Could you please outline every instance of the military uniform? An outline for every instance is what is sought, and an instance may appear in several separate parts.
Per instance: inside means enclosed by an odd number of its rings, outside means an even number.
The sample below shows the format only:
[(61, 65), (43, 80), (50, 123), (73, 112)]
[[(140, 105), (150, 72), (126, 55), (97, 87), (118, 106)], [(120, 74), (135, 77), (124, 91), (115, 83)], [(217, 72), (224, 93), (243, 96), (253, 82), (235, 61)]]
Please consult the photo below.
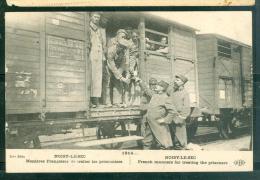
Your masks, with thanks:
[(132, 78), (135, 78), (138, 74), (138, 67), (139, 49), (139, 42), (134, 42), (131, 38), (129, 41), (129, 72), (131, 76), (131, 80), (132, 79), (126, 92), (126, 103), (130, 104), (131, 105), (140, 105), (140, 88), (138, 85)]
[[(141, 101), (140, 105), (141, 103), (140, 107), (143, 117), (142, 119), (141, 132), (142, 135), (145, 136), (145, 129), (147, 125), (147, 106), (149, 103), (151, 99), (152, 98), (145, 93), (142, 93)], [(153, 89), (150, 87), (156, 85), (158, 83), (156, 79), (154, 78), (150, 78), (149, 81), (149, 87), (152, 91)]]
[(138, 41), (136, 42), (132, 42), (134, 41), (130, 40), (129, 51), (129, 69), (130, 73), (133, 73), (136, 69), (138, 64), (139, 50), (139, 45)]
[(102, 28), (98, 26), (91, 22), (90, 23), (90, 49), (89, 56), (91, 63), (91, 97), (99, 98), (101, 97), (102, 87), (102, 81), (103, 61), (105, 60), (105, 56), (106, 40), (105, 29)]
[[(110, 90), (111, 88), (113, 95), (113, 99), (112, 97), (113, 104), (119, 104), (123, 103), (123, 94), (125, 90), (125, 84), (121, 80), (122, 77), (129, 78), (129, 75), (130, 77), (128, 66), (129, 68), (129, 52), (127, 48), (129, 43), (125, 40), (120, 40), (120, 43), (116, 38), (112, 38), (110, 41), (107, 53), (107, 69), (106, 86), (106, 104), (107, 104), (111, 103), (110, 98)], [(119, 48), (119, 46), (123, 47), (125, 48)]]
[[(173, 136), (174, 134), (173, 140), (175, 145), (182, 149), (185, 149), (187, 142), (186, 122), (186, 118), (189, 116), (190, 112), (190, 104), (189, 95), (185, 89), (183, 88), (185, 87), (180, 87), (179, 89), (175, 90), (173, 86), (170, 86), (167, 91), (167, 93), (169, 96), (169, 97), (168, 101), (174, 105), (177, 111), (178, 115), (173, 117), (171, 126), (172, 134)], [(184, 83), (188, 82), (187, 81), (187, 79), (183, 79)]]
[(175, 108), (172, 104), (168, 102), (168, 97), (166, 93), (159, 94), (153, 93), (155, 92), (149, 89), (142, 83), (141, 82), (141, 86), (146, 94), (152, 98), (147, 106), (147, 121), (148, 123), (145, 129), (144, 139), (143, 141), (144, 149), (151, 149), (156, 140), (161, 146), (165, 148), (169, 148), (173, 146), (170, 130), (168, 124), (163, 123), (163, 124), (158, 122), (157, 120), (163, 118), (164, 118), (166, 122), (170, 122), (176, 114), (176, 112)]

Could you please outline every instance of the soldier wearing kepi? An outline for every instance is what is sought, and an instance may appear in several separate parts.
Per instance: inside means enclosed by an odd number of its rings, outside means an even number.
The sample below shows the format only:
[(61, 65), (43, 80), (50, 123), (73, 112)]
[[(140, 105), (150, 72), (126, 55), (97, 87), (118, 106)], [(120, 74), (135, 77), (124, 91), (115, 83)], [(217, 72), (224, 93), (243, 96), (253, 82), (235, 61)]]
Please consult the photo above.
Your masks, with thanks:
[[(183, 75), (176, 75), (175, 78), (174, 84), (168, 88), (167, 93), (169, 96), (169, 103), (172, 103), (175, 107), (177, 111), (177, 115), (173, 117), (172, 122), (170, 126), (172, 132), (174, 147), (176, 149), (186, 149), (187, 143), (186, 122), (186, 118), (189, 116), (190, 112), (190, 102), (189, 95), (185, 89), (184, 88), (185, 83), (189, 80)], [(162, 118), (162, 122), (164, 121)]]
[(110, 94), (110, 87), (112, 91), (112, 102), (114, 105), (121, 106), (119, 107), (124, 106), (123, 102), (124, 98), (123, 95), (125, 90), (125, 86), (130, 83), (129, 64), (129, 53), (128, 49), (129, 43), (125, 38), (125, 37), (127, 33), (124, 29), (118, 29), (116, 37), (111, 39), (109, 45), (107, 55), (107, 63), (108, 75), (106, 85), (106, 94), (105, 92), (106, 98), (106, 104), (110, 104), (111, 103)]
[[(147, 95), (151, 97), (151, 99), (147, 107), (147, 118), (148, 126), (146, 126), (143, 143), (143, 148), (146, 149), (152, 149), (155, 142), (157, 141), (161, 147), (161, 148), (166, 149), (170, 149), (173, 145), (170, 130), (168, 125), (167, 122), (170, 122), (176, 114), (176, 112), (175, 107), (171, 104), (173, 103), (168, 103), (168, 97), (166, 93), (166, 91), (168, 87), (168, 83), (164, 82), (165, 81), (160, 81), (156, 86), (155, 91), (153, 91), (147, 87), (146, 87), (144, 83), (141, 82), (140, 84), (142, 88)], [(165, 123), (158, 121), (162, 118), (164, 118)], [(142, 80), (138, 80), (136, 81), (140, 81)]]
[(105, 29), (101, 28), (99, 24), (100, 22), (101, 14), (97, 12), (93, 12), (92, 14), (91, 12), (90, 29), (90, 47), (89, 56), (91, 63), (91, 95), (92, 107), (97, 107), (95, 106), (99, 105), (99, 101), (101, 97), (102, 87), (103, 64), (106, 59), (105, 58), (106, 40), (106, 36)]

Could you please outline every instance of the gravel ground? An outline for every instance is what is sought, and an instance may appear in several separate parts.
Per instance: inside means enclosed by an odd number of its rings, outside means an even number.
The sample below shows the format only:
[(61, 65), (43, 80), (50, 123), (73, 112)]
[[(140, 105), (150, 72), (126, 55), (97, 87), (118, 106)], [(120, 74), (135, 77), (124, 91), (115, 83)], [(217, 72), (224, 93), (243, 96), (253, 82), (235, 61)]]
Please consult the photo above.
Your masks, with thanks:
[(214, 142), (206, 143), (208, 144), (200, 145), (205, 149), (203, 150), (214, 151), (214, 150), (221, 151), (219, 150), (228, 151), (235, 151), (243, 149), (248, 149), (250, 144), (250, 136), (248, 135), (245, 136), (233, 139), (225, 140), (218, 140)]

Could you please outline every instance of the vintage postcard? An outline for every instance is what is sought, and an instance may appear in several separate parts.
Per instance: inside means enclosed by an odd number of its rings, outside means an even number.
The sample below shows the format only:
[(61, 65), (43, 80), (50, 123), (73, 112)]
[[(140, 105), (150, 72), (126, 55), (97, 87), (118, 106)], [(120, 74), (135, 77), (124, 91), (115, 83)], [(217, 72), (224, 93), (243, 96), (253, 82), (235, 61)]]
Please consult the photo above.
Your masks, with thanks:
[(219, 171), (253, 171), (252, 122), (253, 95), (252, 66), (252, 11), (246, 11), (155, 11), (115, 11), (111, 12), (54, 11), (50, 12), (5, 12), (5, 35), (6, 145), (6, 172), (184, 172)]

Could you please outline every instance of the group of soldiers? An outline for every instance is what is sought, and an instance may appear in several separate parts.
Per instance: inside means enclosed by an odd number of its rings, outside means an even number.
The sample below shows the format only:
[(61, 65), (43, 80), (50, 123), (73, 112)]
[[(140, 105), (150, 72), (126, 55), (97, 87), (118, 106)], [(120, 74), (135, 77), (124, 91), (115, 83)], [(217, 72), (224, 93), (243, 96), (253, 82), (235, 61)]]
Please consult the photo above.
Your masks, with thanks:
[(113, 106), (112, 105), (121, 107), (127, 104), (132, 104), (134, 100), (135, 91), (136, 87), (135, 86), (134, 79), (137, 75), (138, 53), (139, 44), (137, 31), (128, 31), (124, 29), (119, 29), (116, 34), (116, 36), (112, 38), (106, 44), (106, 35), (105, 30), (99, 26), (100, 17), (99, 13), (95, 12), (91, 14), (90, 27), (90, 41), (89, 56), (91, 63), (91, 70), (92, 74), (91, 83), (91, 97), (92, 107), (98, 107), (101, 101), (103, 105), (109, 106)]
[(185, 91), (184, 86), (188, 80), (185, 76), (181, 75), (176, 75), (175, 78), (174, 83), (171, 85), (164, 81), (158, 81), (152, 77), (149, 81), (149, 86), (147, 86), (143, 83), (141, 79), (137, 79), (140, 85), (144, 92), (147, 96), (147, 101), (142, 107), (143, 115), (142, 134), (144, 138), (143, 141), (143, 149), (155, 149), (159, 148), (166, 149), (186, 149), (187, 143), (186, 120), (190, 113), (190, 105), (189, 96), (187, 92)]
[[(137, 95), (138, 86), (143, 91), (146, 96), (146, 102), (143, 107), (143, 115), (142, 132), (144, 137), (143, 144), (144, 149), (152, 149), (158, 147), (166, 149), (185, 149), (187, 142), (186, 127), (185, 120), (189, 115), (190, 111), (189, 96), (183, 87), (188, 80), (184, 75), (176, 75), (173, 84), (171, 85), (164, 81), (158, 81), (155, 79), (150, 79), (148, 87), (138, 76), (138, 58), (139, 47), (138, 32), (134, 30), (119, 29), (116, 34), (116, 36), (112, 38), (106, 44), (106, 32), (99, 24), (101, 16), (98, 12), (91, 13), (90, 26), (90, 39), (89, 56), (91, 64), (91, 70), (92, 74), (91, 83), (91, 99), (92, 107), (94, 108), (98, 106), (100, 102), (107, 106), (113, 106), (111, 105), (122, 107), (126, 106), (126, 103), (132, 103)], [(166, 53), (169, 51), (163, 47), (159, 50)], [(161, 39), (166, 44), (167, 39)]]

